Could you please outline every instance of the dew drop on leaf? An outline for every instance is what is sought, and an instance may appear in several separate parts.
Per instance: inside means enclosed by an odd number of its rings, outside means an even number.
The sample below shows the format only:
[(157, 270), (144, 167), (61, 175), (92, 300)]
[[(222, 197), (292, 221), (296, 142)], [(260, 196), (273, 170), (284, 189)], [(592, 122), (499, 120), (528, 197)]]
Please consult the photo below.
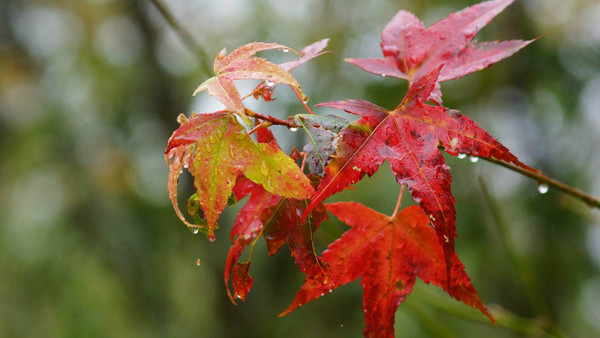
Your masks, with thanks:
[(463, 153), (460, 153), (456, 156), (460, 159), (462, 159), (466, 158), (467, 155)]
[(281, 50), (285, 53), (288, 53), (289, 51), (289, 49), (287, 48), (285, 48)]
[(381, 74), (382, 77), (386, 77), (388, 75), (385, 74)]
[(296, 127), (292, 127), (288, 129), (292, 132), (295, 132), (299, 129)]
[(547, 193), (549, 189), (549, 185), (545, 183), (541, 184), (539, 184), (537, 188), (539, 193), (541, 194), (545, 194)]
[(273, 81), (265, 80), (265, 83), (267, 87), (273, 87), (275, 84)]
[(470, 156), (470, 161), (473, 163), (475, 163), (479, 161), (479, 158), (476, 156)]
[(193, 234), (198, 234), (199, 232), (199, 228), (197, 227), (192, 228), (190, 229)]

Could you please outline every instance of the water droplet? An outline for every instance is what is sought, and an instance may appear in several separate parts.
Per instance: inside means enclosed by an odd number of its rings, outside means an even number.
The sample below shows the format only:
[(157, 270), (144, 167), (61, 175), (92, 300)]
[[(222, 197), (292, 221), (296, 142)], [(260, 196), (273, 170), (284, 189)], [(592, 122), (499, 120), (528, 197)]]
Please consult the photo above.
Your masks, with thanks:
[(460, 159), (462, 159), (466, 158), (467, 155), (463, 153), (460, 153), (456, 156)]
[(199, 266), (201, 265), (201, 260), (198, 258), (196, 261), (196, 265)]
[(296, 132), (298, 129), (298, 127), (291, 127), (289, 130), (292, 132)]
[(309, 102), (309, 98), (307, 97), (306, 96), (303, 100), (303, 103), (306, 104)]
[(449, 237), (447, 235), (443, 235), (444, 239), (446, 243), (449, 243)]
[(456, 147), (456, 144), (457, 146), (459, 140), (457, 140), (459, 139), (455, 137), (451, 139), (450, 145), (452, 148)]
[(381, 74), (382, 77), (386, 77), (388, 75), (385, 74)]
[(183, 165), (184, 166), (182, 167), (187, 169), (188, 167), (188, 163), (184, 163)]
[(213, 235), (209, 235), (208, 238), (208, 239), (210, 242), (214, 242), (216, 239), (217, 238)]
[(344, 327), (344, 324), (340, 324), (340, 327)]
[(236, 293), (235, 298), (240, 299), (242, 298), (241, 295), (237, 294)]
[(273, 81), (265, 80), (265, 83), (267, 87), (273, 87), (275, 84)]
[(476, 156), (470, 156), (470, 162), (474, 163), (478, 162), (479, 158)]
[(196, 228), (191, 229), (192, 233), (194, 234), (198, 234), (199, 232), (199, 228), (195, 227)]
[(547, 193), (549, 189), (549, 185), (545, 183), (541, 183), (543, 184), (539, 184), (537, 189), (540, 194), (545, 194)]
[(289, 49), (287, 48), (285, 48), (281, 50), (285, 53), (288, 53), (289, 51)]

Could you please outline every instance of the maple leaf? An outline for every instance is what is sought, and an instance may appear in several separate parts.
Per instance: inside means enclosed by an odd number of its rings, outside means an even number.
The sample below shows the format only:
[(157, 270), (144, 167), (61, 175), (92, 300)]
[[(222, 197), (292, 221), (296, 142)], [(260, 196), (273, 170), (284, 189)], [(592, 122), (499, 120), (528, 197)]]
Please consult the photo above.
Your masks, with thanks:
[[(260, 218), (260, 214), (266, 207), (274, 205), (279, 201), (280, 197), (269, 193), (260, 186), (242, 176), (238, 176), (238, 180), (233, 190), (238, 200), (250, 194), (249, 199), (239, 213), (232, 227), (231, 234), (232, 245), (229, 250), (225, 263), (224, 280), (228, 296), (234, 305), (236, 298), (244, 300), (246, 295), (252, 286), (252, 280), (248, 273), (248, 269), (242, 269), (244, 263), (238, 263), (239, 258), (246, 247), (258, 236), (262, 229), (263, 224)], [(230, 277), (234, 271), (238, 272), (233, 274), (234, 284), (234, 293), (232, 296), (229, 286)], [(246, 272), (241, 274), (242, 270)]]
[(344, 127), (348, 125), (348, 121), (340, 117), (333, 115), (322, 116), (310, 114), (298, 114), (288, 119), (288, 121), (292, 121), (301, 126), (306, 133), (309, 139), (309, 143), (305, 145), (303, 149), (307, 156), (306, 161), (309, 165), (311, 173), (322, 176), (324, 173), (324, 169), (335, 150), (335, 138)]
[(170, 166), (168, 185), (169, 195), (178, 217), (191, 228), (199, 228), (199, 226), (187, 222), (179, 209), (177, 201), (177, 188), (179, 175), (184, 167), (192, 174), (199, 204), (203, 211), (207, 222), (206, 229), (209, 239), (214, 240), (214, 231), (218, 217), (227, 204), (238, 173), (242, 173), (249, 179), (261, 185), (269, 192), (286, 197), (302, 199), (309, 197), (315, 191), (309, 180), (293, 160), (280, 150), (276, 143), (257, 143), (252, 140), (244, 129), (229, 111), (215, 112), (217, 113), (195, 115), (189, 120), (183, 120), (181, 125), (170, 138), (165, 153), (165, 157)]
[[(300, 221), (300, 217), (308, 204), (308, 200), (299, 200), (284, 198), (266, 191), (262, 186), (251, 181), (242, 175), (238, 175), (233, 191), (236, 201), (250, 195), (248, 201), (240, 211), (232, 227), (231, 234), (232, 245), (229, 250), (226, 261), (224, 273), (224, 280), (228, 296), (234, 305), (236, 299), (244, 300), (254, 281), (249, 274), (250, 261), (242, 263), (238, 261), (244, 249), (262, 233), (267, 245), (269, 255), (274, 255), (287, 241), (296, 263), (307, 276), (314, 279), (325, 279), (326, 269), (319, 260), (313, 245), (312, 235), (323, 221), (327, 219), (327, 214), (322, 204), (317, 207), (306, 220)], [(275, 138), (268, 128), (262, 127), (256, 130), (257, 142), (276, 144)], [(233, 296), (229, 287), (230, 275), (232, 279)]]
[(353, 100), (323, 103), (319, 105), (344, 110), (349, 113), (360, 115), (360, 119), (346, 127), (340, 134), (335, 154), (325, 169), (325, 175), (305, 212), (308, 213), (313, 207), (331, 195), (362, 179), (365, 174), (372, 175), (387, 158), (398, 183), (406, 185), (411, 193), (413, 200), (418, 203), (431, 220), (435, 228), (449, 263), (454, 250), (454, 242), (456, 235), (455, 200), (451, 193), (451, 175), (438, 146), (442, 146), (447, 153), (455, 156), (460, 153), (487, 158), (491, 157), (515, 164), (520, 167), (536, 171), (521, 162), (487, 132), (470, 119), (440, 106), (433, 106), (424, 104), (434, 87), (441, 70), (441, 66), (414, 83), (399, 106), (393, 112), (362, 100)]
[[(250, 194), (249, 200), (240, 211), (231, 231), (232, 245), (229, 250), (225, 265), (224, 280), (230, 300), (235, 304), (235, 298), (245, 300), (245, 296), (251, 288), (253, 280), (248, 274), (250, 261), (242, 263), (237, 262), (245, 248), (261, 234), (267, 243), (268, 255), (275, 255), (284, 243), (288, 242), (293, 258), (300, 269), (309, 279), (324, 280), (327, 274), (327, 267), (322, 264), (315, 251), (312, 236), (322, 222), (327, 219), (327, 214), (322, 204), (313, 210), (308, 218), (301, 222), (301, 215), (308, 204), (308, 200), (298, 200), (281, 197), (268, 192), (258, 185), (240, 175), (233, 190), (238, 200)], [(230, 275), (232, 280), (233, 296), (229, 288)]]
[(286, 315), (298, 307), (318, 298), (342, 285), (353, 281), (360, 277), (363, 290), (363, 308), (366, 325), (364, 332), (365, 336), (394, 337), (394, 315), (397, 308), (411, 292), (417, 276), (426, 283), (431, 283), (442, 288), (453, 297), (466, 304), (478, 309), (495, 323), (494, 318), (480, 300), (462, 264), (454, 252), (451, 257), (452, 268), (451, 273), (452, 282), (450, 288), (446, 282), (446, 267), (443, 250), (436, 239), (435, 231), (428, 225), (430, 219), (416, 206), (411, 206), (404, 209), (393, 218), (379, 213), (361, 204), (353, 202), (341, 202), (326, 205), (327, 209), (351, 228), (325, 250), (322, 255), (322, 260), (330, 265), (330, 274), (327, 283), (307, 279), (291, 304), (280, 316)]
[[(437, 80), (440, 82), (458, 78), (487, 67), (513, 54), (533, 41), (514, 40), (510, 41), (477, 43), (471, 41), (480, 29), (488, 23), (506, 7), (515, 0), (494, 0), (480, 3), (451, 14), (446, 18), (426, 29), (421, 21), (411, 13), (403, 10), (398, 12), (386, 26), (381, 35), (382, 39), (381, 46), (384, 58), (348, 59), (346, 61), (359, 67), (364, 70), (375, 74), (406, 79), (412, 82), (423, 76), (442, 64), (446, 65)], [(432, 96), (436, 102), (440, 102), (441, 93), (438, 86)]]
[(259, 57), (252, 57), (258, 52), (272, 49), (289, 50), (289, 47), (274, 43), (253, 42), (238, 48), (228, 55), (225, 48), (216, 56), (214, 63), (214, 70), (215, 76), (207, 80), (197, 87), (193, 95), (208, 89), (209, 94), (218, 99), (229, 110), (233, 111), (245, 120), (249, 125), (250, 123), (245, 113), (245, 109), (239, 94), (235, 86), (234, 80), (253, 79), (265, 80), (274, 83), (282, 83), (287, 84), (295, 88), (302, 97), (306, 98), (299, 84), (290, 73), (280, 66)]
[[(324, 54), (323, 49), (327, 47), (329, 39), (323, 39), (305, 47), (301, 50), (299, 54), (300, 58), (297, 60), (286, 62), (278, 65), (283, 69), (289, 72), (294, 69), (316, 57)], [(264, 82), (262, 82), (253, 90), (252, 94), (256, 100), (260, 96), (264, 98), (265, 101), (271, 101), (275, 100), (272, 96), (273, 91), (275, 87), (275, 83), (269, 83), (272, 85), (268, 85)]]

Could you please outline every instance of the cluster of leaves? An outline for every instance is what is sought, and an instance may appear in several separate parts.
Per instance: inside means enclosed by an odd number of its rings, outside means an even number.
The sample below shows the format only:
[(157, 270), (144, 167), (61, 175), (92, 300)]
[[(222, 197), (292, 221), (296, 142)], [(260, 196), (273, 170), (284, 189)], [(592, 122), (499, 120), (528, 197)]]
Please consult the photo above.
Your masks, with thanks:
[[(462, 77), (511, 55), (532, 41), (476, 42), (471, 41), (480, 29), (514, 0), (491, 0), (454, 13), (428, 28), (412, 14), (401, 10), (383, 29), (381, 46), (384, 58), (378, 59), (348, 59), (351, 63), (369, 72), (409, 80), (410, 87), (398, 106), (391, 111), (362, 100), (328, 102), (316, 105), (338, 109), (361, 117), (352, 124), (339, 117), (314, 115), (307, 105), (307, 98), (290, 71), (322, 53), (329, 40), (321, 40), (296, 53), (300, 59), (278, 65), (255, 55), (259, 52), (274, 49), (289, 51), (289, 47), (273, 43), (250, 43), (228, 54), (224, 48), (214, 61), (214, 76), (200, 85), (194, 94), (206, 90), (226, 107), (224, 111), (179, 117), (180, 127), (171, 136), (165, 153), (170, 169), (168, 184), (169, 195), (178, 217), (194, 232), (203, 231), (213, 241), (219, 215), (227, 205), (249, 196), (231, 229), (232, 244), (226, 261), (224, 278), (231, 301), (245, 298), (254, 283), (249, 273), (253, 245), (261, 236), (266, 241), (269, 255), (273, 255), (287, 242), (297, 265), (306, 276), (304, 284), (284, 315), (298, 307), (360, 277), (364, 291), (363, 302), (366, 324), (365, 335), (393, 336), (394, 311), (412, 290), (416, 276), (445, 290), (451, 296), (478, 309), (493, 321), (493, 317), (481, 301), (455, 252), (456, 220), (449, 166), (445, 164), (441, 150), (451, 155), (493, 158), (533, 171), (483, 129), (467, 117), (442, 106), (439, 82)], [(390, 217), (355, 202), (323, 204), (325, 199), (374, 173), (386, 159), (389, 163), (398, 183), (407, 187), (417, 205), (398, 210)], [(276, 84), (289, 85), (309, 112), (282, 120), (247, 109), (242, 101), (250, 95), (270, 102)], [(314, 249), (313, 234), (328, 217), (327, 210), (351, 228), (319, 255)], [(282, 151), (268, 128), (274, 124), (304, 130), (310, 140), (300, 153), (295, 147), (289, 156)], [(195, 223), (187, 221), (177, 205), (177, 184), (184, 167), (193, 175), (196, 193), (188, 200), (188, 211)], [(255, 79), (263, 81), (247, 97), (241, 97), (233, 81)], [(248, 261), (239, 262), (241, 255), (249, 245)]]

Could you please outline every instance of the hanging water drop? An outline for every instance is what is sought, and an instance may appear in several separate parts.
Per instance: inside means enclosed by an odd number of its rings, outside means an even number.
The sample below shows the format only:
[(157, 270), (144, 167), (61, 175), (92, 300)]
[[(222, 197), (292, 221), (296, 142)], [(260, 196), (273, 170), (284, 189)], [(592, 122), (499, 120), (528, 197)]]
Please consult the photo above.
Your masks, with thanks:
[(274, 82), (269, 80), (265, 80), (265, 83), (267, 87), (272, 87), (276, 84)]
[(545, 194), (547, 193), (549, 189), (549, 185), (545, 183), (541, 183), (543, 184), (539, 184), (537, 188), (539, 193), (541, 194)]
[(282, 52), (287, 53), (289, 52), (289, 49), (288, 48), (284, 48), (283, 50), (282, 48)]
[(307, 97), (306, 96), (303, 100), (303, 103), (306, 104), (309, 102), (309, 98)]
[(388, 75), (385, 74), (381, 74), (382, 77), (386, 77)]
[(479, 158), (476, 156), (470, 156), (470, 162), (474, 163), (478, 162)]
[(196, 261), (196, 266), (200, 266), (201, 264), (201, 260), (198, 258)]
[(288, 129), (292, 132), (296, 132), (298, 129), (298, 127), (292, 127)]
[(191, 229), (192, 233), (194, 234), (198, 234), (199, 232), (199, 228), (195, 227)]
[(460, 153), (456, 156), (460, 159), (462, 159), (466, 158), (467, 155), (463, 153)]
[(209, 235), (208, 238), (208, 239), (210, 242), (214, 242), (216, 239), (217, 238), (213, 235)]

